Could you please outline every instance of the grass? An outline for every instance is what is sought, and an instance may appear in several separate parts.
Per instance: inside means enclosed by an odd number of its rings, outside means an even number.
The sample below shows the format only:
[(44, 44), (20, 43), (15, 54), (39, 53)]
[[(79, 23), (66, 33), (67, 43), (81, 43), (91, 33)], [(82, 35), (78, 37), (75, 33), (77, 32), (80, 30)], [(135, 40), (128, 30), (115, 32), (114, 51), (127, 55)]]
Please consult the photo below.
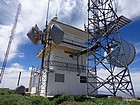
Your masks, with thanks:
[(39, 96), (30, 96), (29, 94), (25, 94), (24, 96), (17, 94), (13, 91), (6, 89), (0, 89), (0, 105), (140, 105), (140, 102), (132, 101), (127, 101), (120, 98), (89, 98), (82, 96), (78, 96), (62, 95), (56, 95), (56, 96), (52, 98), (48, 98)]

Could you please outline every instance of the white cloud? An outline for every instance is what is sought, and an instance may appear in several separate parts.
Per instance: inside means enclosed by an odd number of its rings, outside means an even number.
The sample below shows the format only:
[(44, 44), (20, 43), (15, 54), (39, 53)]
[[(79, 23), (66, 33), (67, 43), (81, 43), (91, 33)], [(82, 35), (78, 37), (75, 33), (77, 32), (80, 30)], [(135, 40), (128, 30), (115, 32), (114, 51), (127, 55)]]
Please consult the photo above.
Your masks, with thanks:
[(24, 53), (20, 53), (19, 52), (18, 57), (23, 58), (24, 58)]
[(0, 83), (0, 87), (14, 89), (18, 86), (17, 85), (19, 74), (21, 71), (21, 75), (20, 84), (18, 85), (22, 85), (28, 88), (29, 86), (30, 71), (31, 70), (25, 70), (20, 64), (16, 63), (12, 64), (11, 67), (7, 68), (6, 68), (4, 76), (1, 85)]
[[(77, 5), (75, 0), (68, 0), (64, 2), (64, 0), (61, 0), (61, 3), (59, 0), (58, 4), (59, 2), (59, 8), (60, 18), (62, 19), (66, 19), (70, 20), (72, 12), (73, 12), (73, 10), (76, 6)], [(54, 4), (55, 3), (51, 4), (54, 5)]]
[(140, 16), (139, 11), (140, 13), (140, 1), (138, 0), (118, 0), (118, 13), (119, 15), (123, 15), (129, 18), (134, 19)]
[[(9, 40), (10, 36), (10, 30), (12, 26), (11, 25), (7, 26), (0, 25), (0, 34), (1, 32), (0, 38), (1, 42), (0, 40), (0, 53), (1, 51), (0, 56), (0, 60), (3, 60), (5, 52), (6, 52)], [(10, 53), (12, 54), (9, 54), (9, 59), (13, 58), (13, 56), (14, 58), (17, 52), (17, 49), (19, 42), (18, 40), (14, 40), (13, 44), (12, 42)]]
[(139, 54), (140, 54), (140, 42), (136, 43), (134, 43), (136, 49), (136, 53)]
[(132, 82), (133, 82), (135, 91), (138, 92), (136, 91), (140, 92), (139, 88), (140, 89), (139, 79), (140, 81), (140, 72), (133, 72), (132, 74), (131, 72)]
[(10, 2), (10, 0), (4, 0), (8, 5)]

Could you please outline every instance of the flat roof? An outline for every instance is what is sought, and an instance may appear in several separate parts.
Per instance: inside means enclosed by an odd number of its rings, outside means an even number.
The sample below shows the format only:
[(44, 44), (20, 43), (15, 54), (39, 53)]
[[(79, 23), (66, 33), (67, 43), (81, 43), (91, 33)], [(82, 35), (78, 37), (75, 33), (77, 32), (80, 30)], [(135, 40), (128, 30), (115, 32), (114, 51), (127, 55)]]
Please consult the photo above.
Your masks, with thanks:
[(57, 24), (63, 29), (65, 33), (70, 33), (72, 35), (78, 36), (86, 40), (87, 38), (88, 40), (88, 33), (87, 32), (73, 26), (60, 22), (56, 20), (52, 19), (49, 24), (49, 28), (52, 24)]

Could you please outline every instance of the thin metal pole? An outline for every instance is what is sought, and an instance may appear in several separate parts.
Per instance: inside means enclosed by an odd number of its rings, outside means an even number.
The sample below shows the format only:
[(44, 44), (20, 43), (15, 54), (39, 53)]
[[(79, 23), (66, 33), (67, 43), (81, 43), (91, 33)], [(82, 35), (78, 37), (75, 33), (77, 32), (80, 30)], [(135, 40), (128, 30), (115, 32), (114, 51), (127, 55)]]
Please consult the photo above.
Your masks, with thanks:
[(47, 96), (48, 90), (48, 86), (49, 80), (48, 81), (49, 77), (50, 68), (49, 70), (50, 65), (50, 61), (51, 49), (51, 43), (50, 36), (49, 34), (47, 45), (48, 43), (49, 50), (47, 62), (47, 66), (46, 79), (46, 89), (45, 87), (46, 91), (45, 95)]
[(21, 77), (21, 70), (19, 74), (17, 86), (19, 86), (20, 81)]
[(38, 90), (38, 95), (40, 95), (42, 82), (42, 77), (44, 69), (44, 60), (46, 48), (46, 43), (43, 43), (43, 48), (42, 57), (41, 64), (41, 68), (39, 76)]
[[(45, 89), (46, 89), (45, 93), (46, 91), (45, 95), (47, 95), (48, 81), (48, 77), (49, 73), (48, 75), (49, 71), (49, 65), (48, 67), (49, 63), (49, 61), (48, 59), (47, 72), (45, 72), (44, 67), (44, 63), (46, 48), (47, 43), (49, 47), (50, 39), (49, 40), (50, 36), (49, 38), (47, 30), (48, 28), (48, 20), (49, 10), (50, 0), (48, 0), (47, 9), (46, 20), (46, 24), (45, 28), (43, 32), (41, 41), (43, 46), (42, 59), (41, 64), (41, 68), (39, 76), (38, 90), (38, 94), (40, 95), (42, 82), (42, 76), (44, 71), (46, 74), (46, 78)], [(47, 58), (50, 59), (50, 57)], [(48, 40), (47, 38), (48, 35)], [(49, 54), (48, 56), (50, 56)]]
[(29, 92), (31, 92), (32, 88), (31, 90), (32, 84), (32, 78), (34, 70), (34, 66), (32, 66), (32, 69), (30, 75), (29, 88)]
[(49, 11), (50, 0), (48, 0), (47, 8), (46, 21), (46, 28), (48, 24)]
[[(46, 87), (45, 87), (46, 93), (45, 94), (47, 96), (47, 93), (48, 93), (49, 63), (50, 62), (50, 51), (51, 51), (50, 36), (49, 34), (47, 34), (47, 30), (46, 30), (46, 35), (48, 35), (47, 43), (45, 43), (45, 50), (46, 50), (46, 44), (48, 45), (48, 47), (50, 47), (49, 54), (48, 54), (48, 59), (47, 58)], [(48, 6), (47, 6), (47, 16), (46, 16), (46, 29), (48, 29), (49, 4), (50, 5), (50, 0), (48, 0)], [(45, 55), (45, 54), (44, 54)], [(45, 57), (45, 56), (44, 57)], [(44, 58), (43, 59), (44, 59)]]

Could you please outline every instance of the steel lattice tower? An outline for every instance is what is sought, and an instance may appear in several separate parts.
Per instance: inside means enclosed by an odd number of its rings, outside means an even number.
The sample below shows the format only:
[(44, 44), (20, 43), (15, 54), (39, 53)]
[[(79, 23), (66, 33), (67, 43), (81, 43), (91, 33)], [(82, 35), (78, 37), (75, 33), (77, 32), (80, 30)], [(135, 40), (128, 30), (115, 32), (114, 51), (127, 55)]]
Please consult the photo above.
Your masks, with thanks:
[[(87, 43), (88, 49), (87, 54), (88, 52), (87, 64), (88, 70), (87, 75), (88, 79), (87, 88), (88, 95), (93, 95), (94, 92), (102, 87), (108, 90), (112, 95), (116, 96), (119, 91), (129, 95), (133, 97), (135, 97), (134, 91), (129, 71), (128, 65), (126, 61), (125, 51), (123, 52), (122, 57), (125, 61), (125, 64), (121, 67), (119, 68), (108, 61), (111, 59), (109, 55), (111, 54), (112, 43), (118, 43), (117, 45), (112, 48), (116, 49), (120, 46), (122, 42), (121, 38), (119, 34), (119, 29), (132, 21), (123, 16), (118, 17), (116, 13), (115, 6), (115, 1), (113, 0), (88, 0), (88, 24), (86, 28), (88, 32), (89, 36), (88, 42)], [(98, 71), (102, 69), (104, 69), (105, 73), (107, 71), (109, 75), (105, 77), (98, 75)], [(119, 63), (120, 62), (116, 60), (116, 62), (118, 62)], [(97, 84), (96, 86), (95, 88), (95, 84)], [(119, 40), (114, 40), (117, 39)], [(120, 70), (115, 70), (118, 69)]]
[(20, 15), (22, 5), (21, 7), (21, 4), (19, 4), (18, 7), (15, 18), (11, 32), (10, 37), (6, 51), (4, 58), (4, 61), (3, 62), (1, 71), (0, 76), (0, 83), (1, 83), (3, 78), (4, 72), (6, 67), (9, 54), (12, 42), (14, 38), (17, 24), (19, 15)]

